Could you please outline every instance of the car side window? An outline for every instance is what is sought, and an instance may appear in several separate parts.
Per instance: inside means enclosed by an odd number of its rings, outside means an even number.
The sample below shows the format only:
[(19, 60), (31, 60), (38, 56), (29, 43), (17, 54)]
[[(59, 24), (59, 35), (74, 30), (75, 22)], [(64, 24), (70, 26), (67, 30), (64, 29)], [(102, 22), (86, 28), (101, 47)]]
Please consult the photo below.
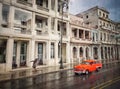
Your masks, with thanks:
[(92, 63), (94, 62), (90, 62), (90, 65), (94, 64)]
[(100, 62), (98, 61), (96, 61), (96, 64)]
[(95, 65), (97, 62), (94, 62)]

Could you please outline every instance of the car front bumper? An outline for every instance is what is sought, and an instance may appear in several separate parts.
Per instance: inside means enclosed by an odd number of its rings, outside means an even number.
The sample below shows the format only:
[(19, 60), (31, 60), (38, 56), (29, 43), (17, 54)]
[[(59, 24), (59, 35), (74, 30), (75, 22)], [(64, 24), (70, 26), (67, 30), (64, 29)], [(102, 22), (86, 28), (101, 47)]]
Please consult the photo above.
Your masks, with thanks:
[(85, 73), (85, 70), (80, 70), (82, 71), (74, 71), (74, 73), (80, 74)]

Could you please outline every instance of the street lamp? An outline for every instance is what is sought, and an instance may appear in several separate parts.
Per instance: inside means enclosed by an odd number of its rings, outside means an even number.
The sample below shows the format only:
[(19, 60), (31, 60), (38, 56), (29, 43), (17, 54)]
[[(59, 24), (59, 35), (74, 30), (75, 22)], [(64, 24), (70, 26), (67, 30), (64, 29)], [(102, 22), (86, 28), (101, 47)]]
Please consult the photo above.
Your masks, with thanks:
[(61, 52), (60, 55), (61, 53), (60, 62), (59, 61), (60, 64), (60, 69), (61, 69), (65, 68), (63, 66), (62, 53), (62, 45), (63, 33), (63, 25), (64, 27), (63, 20), (63, 10), (65, 6), (67, 10), (68, 8), (68, 4), (67, 0), (61, 0), (59, 4), (61, 6), (62, 4), (62, 26), (61, 24), (62, 28), (61, 30), (60, 28), (60, 34), (61, 32), (60, 37), (61, 35), (60, 42), (60, 48)]

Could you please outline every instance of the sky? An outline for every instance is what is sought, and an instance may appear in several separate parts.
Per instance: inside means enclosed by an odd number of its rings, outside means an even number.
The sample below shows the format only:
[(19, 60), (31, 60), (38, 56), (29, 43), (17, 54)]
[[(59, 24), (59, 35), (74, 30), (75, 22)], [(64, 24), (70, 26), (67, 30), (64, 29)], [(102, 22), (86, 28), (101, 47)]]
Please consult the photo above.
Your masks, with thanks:
[(98, 6), (106, 8), (106, 11), (107, 9), (110, 13), (109, 18), (114, 21), (119, 22), (120, 22), (120, 0), (70, 0), (70, 8), (69, 9), (71, 10), (69, 10), (71, 14), (75, 14), (74, 15), (84, 11), (95, 6)]

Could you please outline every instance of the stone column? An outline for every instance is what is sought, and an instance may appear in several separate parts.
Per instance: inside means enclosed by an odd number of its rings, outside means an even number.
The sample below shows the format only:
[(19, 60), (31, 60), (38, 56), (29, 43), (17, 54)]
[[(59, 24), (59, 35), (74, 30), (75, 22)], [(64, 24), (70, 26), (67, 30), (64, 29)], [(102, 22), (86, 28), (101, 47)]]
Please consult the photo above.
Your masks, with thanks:
[(111, 46), (110, 48), (110, 62), (112, 58), (111, 51)]
[(80, 62), (80, 56), (79, 53), (80, 55), (79, 47), (77, 47), (77, 62), (81, 63)]
[(35, 44), (35, 49), (34, 58), (38, 58), (38, 44), (40, 43), (36, 42), (35, 42), (34, 46)]
[(58, 0), (55, 0), (55, 12), (57, 15), (58, 9)]
[(105, 47), (103, 45), (103, 56), (104, 60), (103, 58), (104, 62), (106, 58), (105, 57)]
[(49, 63), (50, 59), (50, 54), (51, 46), (51, 42), (49, 41), (48, 40), (46, 49), (47, 57), (47, 63), (49, 66), (50, 61)]
[(59, 61), (58, 58), (58, 46), (59, 42), (56, 41), (55, 44), (55, 64), (57, 65)]
[(98, 48), (99, 52), (98, 50), (98, 57), (100, 61), (101, 59), (101, 46), (99, 46)]
[(89, 57), (90, 60), (91, 58), (91, 54), (92, 56), (91, 49), (91, 44), (89, 47), (89, 53), (88, 51)]
[(48, 9), (51, 10), (51, 0), (48, 0)]
[(68, 33), (66, 34), (68, 38), (70, 36), (70, 32), (69, 23), (68, 21), (66, 26), (67, 30), (66, 32)]
[(92, 32), (89, 32), (89, 39), (92, 40)]
[(49, 34), (51, 34), (51, 17), (49, 17), (48, 20), (48, 29), (47, 29)]
[[(58, 33), (58, 29), (57, 31), (58, 27), (58, 20), (59, 19), (55, 18), (55, 22), (54, 29), (56, 34)], [(58, 0), (54, 0), (56, 1)]]
[(86, 46), (83, 46), (83, 51), (84, 49), (83, 54), (83, 58), (85, 58), (84, 60), (86, 60), (86, 50)]
[(67, 41), (66, 52), (66, 57), (67, 61), (66, 59), (67, 63), (70, 63), (71, 62), (71, 58), (70, 53), (72, 52), (70, 47), (70, 43), (68, 42)]
[(83, 30), (83, 39), (85, 39), (85, 30)]
[(117, 60), (115, 59), (116, 57), (116, 50), (114, 45), (113, 48), (114, 52), (113, 50), (114, 56), (114, 60)]
[(70, 56), (71, 54), (70, 58), (70, 62), (73, 63), (73, 48), (71, 44), (70, 49)]
[(79, 38), (79, 29), (77, 29), (77, 38)]
[(108, 47), (106, 46), (107, 51), (106, 49), (107, 54), (106, 52), (107, 56), (107, 59), (106, 59), (108, 63)]
[[(35, 11), (34, 13), (33, 11), (32, 16), (31, 29), (32, 35), (36, 35), (36, 29), (35, 31), (36, 26), (35, 21)], [(34, 0), (34, 1), (35, 1), (36, 0)]]
[(29, 50), (28, 55), (28, 60), (29, 58), (28, 62), (28, 66), (31, 67), (32, 67), (32, 62), (29, 62), (35, 59), (35, 40), (33, 39), (29, 41), (29, 45), (28, 46), (29, 49), (28, 52)]
[(17, 51), (16, 55), (17, 55), (16, 59), (17, 67), (20, 67), (20, 54), (21, 46), (21, 42), (19, 40), (17, 43)]
[(10, 37), (7, 42), (7, 46), (6, 55), (6, 71), (8, 71), (12, 70), (12, 65), (13, 53), (13, 48), (14, 42), (13, 38)]
[(29, 58), (30, 50), (30, 42), (28, 40), (27, 45), (27, 51), (26, 62), (26, 66), (30, 66), (30, 56)]
[(36, 9), (36, 0), (32, 0), (33, 4), (33, 8)]
[(91, 47), (91, 58), (94, 59), (93, 54), (93, 44)]
[(13, 6), (10, 6), (10, 8), (8, 20), (8, 25), (10, 29), (11, 27), (11, 30), (13, 30), (14, 24), (14, 17), (15, 11)]

